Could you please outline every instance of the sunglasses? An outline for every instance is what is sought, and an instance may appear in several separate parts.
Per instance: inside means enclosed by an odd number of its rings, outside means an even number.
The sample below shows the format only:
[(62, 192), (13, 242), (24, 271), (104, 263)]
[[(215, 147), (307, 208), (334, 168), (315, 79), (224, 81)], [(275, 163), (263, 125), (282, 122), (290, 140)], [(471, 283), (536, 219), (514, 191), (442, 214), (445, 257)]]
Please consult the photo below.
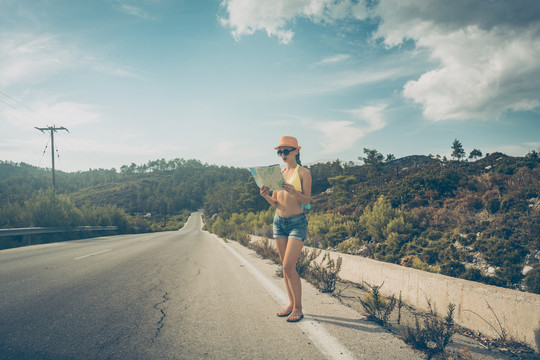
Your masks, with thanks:
[(290, 149), (286, 149), (282, 150), (278, 150), (277, 153), (278, 156), (282, 156), (283, 155), (287, 156), (296, 149), (288, 150)]

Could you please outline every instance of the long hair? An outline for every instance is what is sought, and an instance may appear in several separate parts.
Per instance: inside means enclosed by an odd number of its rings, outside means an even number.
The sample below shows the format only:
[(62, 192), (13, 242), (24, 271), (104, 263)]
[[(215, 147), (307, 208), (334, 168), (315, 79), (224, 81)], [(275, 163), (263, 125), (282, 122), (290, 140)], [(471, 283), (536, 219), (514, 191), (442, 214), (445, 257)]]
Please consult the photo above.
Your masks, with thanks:
[(298, 165), (302, 166), (300, 158), (300, 153), (298, 149), (298, 152), (296, 156), (296, 161)]

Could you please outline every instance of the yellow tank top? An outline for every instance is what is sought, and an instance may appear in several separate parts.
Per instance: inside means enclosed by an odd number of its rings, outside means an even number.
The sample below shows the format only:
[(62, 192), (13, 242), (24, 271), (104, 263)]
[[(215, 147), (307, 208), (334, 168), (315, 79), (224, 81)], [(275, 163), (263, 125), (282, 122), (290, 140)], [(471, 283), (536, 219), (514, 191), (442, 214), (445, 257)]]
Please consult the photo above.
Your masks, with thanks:
[[(300, 165), (297, 165), (294, 172), (292, 176), (287, 182), (288, 183), (292, 185), (297, 191), (302, 192), (302, 186), (300, 178), (298, 174), (298, 170), (300, 167)], [(306, 205), (302, 204), (302, 209), (311, 209), (311, 204)]]
[(297, 191), (302, 192), (302, 187), (299, 175), (298, 174), (299, 165), (297, 165), (294, 172), (292, 176), (287, 182), (293, 186)]

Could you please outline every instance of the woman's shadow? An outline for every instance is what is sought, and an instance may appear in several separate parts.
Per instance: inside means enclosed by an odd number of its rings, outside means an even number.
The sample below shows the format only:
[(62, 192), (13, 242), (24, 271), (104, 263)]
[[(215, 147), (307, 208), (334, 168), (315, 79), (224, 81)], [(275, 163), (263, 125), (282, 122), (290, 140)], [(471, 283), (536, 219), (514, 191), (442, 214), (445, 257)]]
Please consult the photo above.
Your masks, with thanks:
[(375, 324), (374, 323), (364, 319), (355, 319), (339, 317), (314, 314), (310, 314), (305, 316), (308, 320), (310, 318), (319, 322), (343, 327), (358, 331), (376, 333), (381, 333), (386, 332), (388, 330)]

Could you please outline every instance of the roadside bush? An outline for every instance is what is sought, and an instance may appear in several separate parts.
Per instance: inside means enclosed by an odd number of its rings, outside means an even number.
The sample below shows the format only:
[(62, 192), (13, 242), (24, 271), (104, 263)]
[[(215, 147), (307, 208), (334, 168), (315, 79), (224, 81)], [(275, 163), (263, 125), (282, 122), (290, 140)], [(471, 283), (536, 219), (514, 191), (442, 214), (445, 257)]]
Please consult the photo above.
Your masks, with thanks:
[(379, 286), (371, 285), (364, 282), (370, 289), (370, 293), (364, 297), (364, 299), (359, 298), (359, 300), (365, 310), (368, 314), (368, 319), (377, 323), (382, 326), (386, 326), (389, 318), (396, 305), (396, 300), (394, 294), (390, 299), (386, 299), (385, 297), (380, 294), (380, 289), (384, 283)]
[(321, 292), (326, 293), (333, 293), (336, 287), (336, 283), (339, 279), (338, 274), (341, 269), (342, 259), (341, 257), (338, 257), (337, 262), (333, 260), (328, 252), (326, 252), (320, 264), (313, 260), (313, 267), (311, 271), (311, 278), (314, 283)]
[(301, 253), (297, 261), (296, 266), (296, 270), (300, 277), (304, 277), (305, 278), (311, 276), (310, 270), (311, 266), (314, 261), (320, 254), (320, 250), (315, 250), (309, 251), (308, 249), (304, 248)]
[(268, 238), (263, 238), (263, 239), (254, 243), (250, 243), (249, 247), (257, 252), (256, 253), (263, 257), (271, 260), (275, 263), (281, 263), (280, 257), (278, 252), (275, 248), (271, 246), (271, 240), (267, 239)]
[(437, 317), (429, 303), (429, 314), (422, 316), (424, 317), (423, 326), (421, 325), (417, 314), (415, 317), (415, 327), (406, 326), (403, 334), (405, 341), (414, 347), (426, 353), (429, 359), (438, 354), (442, 354), (456, 331), (453, 317), (454, 315), (455, 305), (451, 303), (448, 306), (447, 316), (442, 320)]

